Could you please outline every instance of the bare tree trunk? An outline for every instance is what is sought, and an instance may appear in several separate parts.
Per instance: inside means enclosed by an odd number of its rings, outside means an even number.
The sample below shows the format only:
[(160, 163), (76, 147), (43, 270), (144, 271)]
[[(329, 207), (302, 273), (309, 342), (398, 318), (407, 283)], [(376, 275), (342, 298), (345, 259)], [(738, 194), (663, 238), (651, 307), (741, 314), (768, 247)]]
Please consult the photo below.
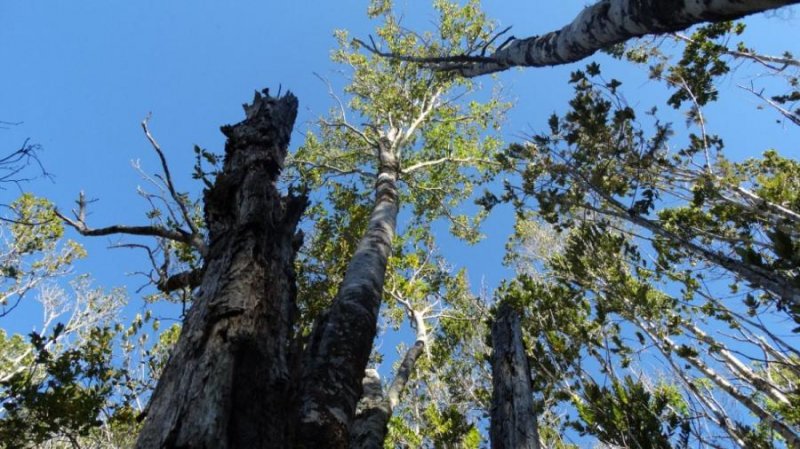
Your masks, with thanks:
[(472, 77), (504, 70), (514, 66), (527, 67), (553, 66), (581, 60), (604, 48), (643, 35), (678, 31), (702, 22), (716, 22), (737, 19), (747, 15), (795, 3), (799, 0), (668, 0), (601, 0), (584, 10), (569, 24), (559, 30), (536, 36), (513, 40), (487, 57), (460, 58), (443, 58), (442, 69), (458, 71), (462, 76)]
[(387, 139), (382, 139), (377, 150), (380, 163), (376, 184), (376, 198), (367, 229), (348, 265), (346, 273), (331, 307), (317, 323), (310, 339), (305, 355), (299, 395), (299, 426), (297, 436), (297, 447), (309, 449), (324, 448), (345, 449), (350, 444), (349, 428), (362, 392), (362, 381), (377, 330), (378, 315), (383, 293), (384, 278), (395, 230), (398, 211), (397, 175), (400, 169)]
[(297, 98), (289, 93), (279, 98), (256, 94), (253, 104), (245, 105), (246, 119), (236, 125), (223, 127), (222, 131), (227, 137), (224, 166), (213, 187), (205, 192), (205, 213), (210, 243), (202, 281), (193, 304), (185, 320), (180, 338), (153, 394), (136, 448), (291, 448), (290, 436), (292, 363), (292, 332), (295, 315), (295, 284), (294, 259), (302, 237), (295, 229), (306, 204), (305, 197), (281, 196), (274, 185), (283, 164), (298, 106)]
[(519, 314), (509, 304), (504, 302), (498, 308), (491, 332), (493, 351), (491, 362), (492, 366), (493, 388), (490, 431), (491, 445), (492, 449), (540, 449), (537, 421), (533, 406), (533, 399), (529, 365), (523, 341)]

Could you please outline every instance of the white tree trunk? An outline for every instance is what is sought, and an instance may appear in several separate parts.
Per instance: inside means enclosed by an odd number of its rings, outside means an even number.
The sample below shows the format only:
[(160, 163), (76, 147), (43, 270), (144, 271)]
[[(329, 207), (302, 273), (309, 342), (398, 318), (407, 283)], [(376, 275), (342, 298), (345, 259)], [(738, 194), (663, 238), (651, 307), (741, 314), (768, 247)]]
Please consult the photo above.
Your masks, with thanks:
[(678, 31), (702, 22), (715, 22), (738, 19), (744, 16), (796, 3), (800, 0), (618, 0), (602, 0), (585, 9), (569, 24), (561, 29), (543, 35), (514, 40), (486, 58), (478, 58), (473, 62), (444, 64), (443, 68), (454, 69), (464, 77), (472, 77), (504, 70), (514, 66), (527, 67), (551, 66), (578, 61), (591, 55), (601, 49), (643, 35)]

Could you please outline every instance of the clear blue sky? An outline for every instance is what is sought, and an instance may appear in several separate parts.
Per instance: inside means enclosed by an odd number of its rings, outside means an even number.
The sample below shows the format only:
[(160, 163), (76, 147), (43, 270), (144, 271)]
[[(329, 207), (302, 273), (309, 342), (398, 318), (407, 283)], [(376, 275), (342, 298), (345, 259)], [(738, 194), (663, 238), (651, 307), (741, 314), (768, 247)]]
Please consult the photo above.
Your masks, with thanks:
[[(138, 158), (148, 172), (157, 172), (157, 162), (139, 127), (141, 120), (152, 111), (151, 129), (165, 150), (179, 188), (197, 193), (200, 187), (190, 179), (194, 143), (220, 153), (224, 142), (218, 126), (242, 119), (241, 104), (251, 98), (253, 90), (266, 87), (290, 89), (299, 97), (301, 106), (293, 146), (300, 144), (302, 133), (331, 105), (326, 86), (315, 77), (314, 72), (336, 80), (338, 69), (327, 58), (335, 44), (331, 31), (343, 28), (362, 38), (374, 27), (365, 16), (367, 1), (175, 1), (74, 1), (3, 0), (0, 4), (0, 61), (4, 62), (0, 85), (0, 120), (25, 123), (0, 132), (0, 149), (14, 149), (27, 137), (43, 146), (42, 161), (55, 176), (54, 182), (39, 180), (24, 187), (51, 199), (63, 209), (69, 209), (80, 190), (100, 200), (92, 205), (89, 223), (96, 226), (118, 223), (143, 223), (145, 206), (134, 190), (143, 183), (129, 163)], [(563, 109), (570, 94), (566, 75), (580, 65), (517, 71), (482, 80), (487, 86), (500, 81), (516, 105), (504, 130), (510, 141), (542, 128), (549, 113)], [(777, 127), (768, 112), (755, 110), (756, 102), (741, 91), (733, 93), (730, 102), (714, 106), (709, 113), (713, 125), (719, 125), (731, 151), (739, 157), (756, 154), (770, 146), (787, 149), (786, 142), (798, 143), (798, 130)], [(503, 26), (514, 25), (512, 33), (521, 37), (563, 27), (588, 1), (545, 2), (496, 0), (485, 2), (485, 9)], [(500, 267), (505, 241), (511, 230), (511, 219), (497, 215), (487, 223), (488, 240), (474, 248), (446, 243), (444, 250), (458, 264), (466, 264), (476, 285), (484, 278), (490, 287), (509, 274)], [(138, 253), (105, 249), (114, 239), (81, 239), (91, 255), (77, 270), (91, 273), (100, 285), (138, 287), (144, 280), (126, 275), (147, 263)], [(798, 54), (797, 17), (750, 19), (753, 42), (766, 53), (779, 53), (788, 48)], [(639, 70), (614, 64), (610, 75), (629, 81), (628, 100), (632, 106), (647, 107), (664, 102)], [(411, 0), (397, 4), (406, 11), (406, 25), (417, 30), (430, 28), (434, 19), (425, 1)], [(30, 306), (1, 326), (25, 332), (38, 323), (39, 315)], [(9, 202), (20, 192), (9, 190), (0, 192), (1, 202)], [(735, 79), (727, 85), (735, 91)]]

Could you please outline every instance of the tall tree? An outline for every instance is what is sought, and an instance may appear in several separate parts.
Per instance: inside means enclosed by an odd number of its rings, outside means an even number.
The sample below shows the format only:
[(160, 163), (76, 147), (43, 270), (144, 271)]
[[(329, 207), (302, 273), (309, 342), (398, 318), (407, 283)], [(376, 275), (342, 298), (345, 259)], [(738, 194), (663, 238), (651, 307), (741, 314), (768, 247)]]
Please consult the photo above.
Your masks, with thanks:
[[(550, 131), (536, 135), (528, 145), (511, 147), (504, 162), (510, 163), (520, 156), (521, 187), (509, 186), (506, 197), (520, 207), (520, 217), (547, 221), (567, 235), (560, 254), (548, 256), (536, 283), (523, 277), (506, 294), (527, 300), (529, 331), (539, 347), (536, 386), (546, 401), (571, 403), (581, 419), (567, 424), (608, 444), (635, 447), (661, 433), (659, 447), (686, 447), (689, 443), (741, 447), (796, 447), (800, 430), (791, 409), (797, 408), (795, 377), (797, 347), (781, 333), (792, 331), (784, 322), (786, 315), (798, 321), (795, 291), (797, 287), (797, 162), (770, 150), (761, 157), (733, 163), (722, 156), (723, 138), (713, 134), (703, 107), (719, 95), (714, 79), (729, 73), (729, 58), (743, 58), (786, 77), (788, 92), (769, 96), (762, 91), (756, 92), (791, 124), (796, 113), (784, 105), (796, 100), (797, 61), (784, 54), (785, 66), (773, 66), (742, 43), (735, 51), (724, 45), (744, 27), (726, 23), (707, 26), (679, 39), (688, 45), (676, 62), (648, 45), (636, 45), (619, 54), (649, 64), (652, 77), (666, 82), (670, 106), (684, 108), (689, 120), (688, 138), (680, 139), (665, 120), (637, 121), (637, 112), (625, 103), (620, 81), (603, 79), (596, 63), (571, 75), (575, 93), (567, 113), (550, 117)], [(644, 368), (656, 359), (670, 372), (668, 380)], [(787, 371), (779, 379), (769, 377), (769, 366), (783, 366)], [(597, 363), (601, 376), (585, 368)], [(491, 205), (498, 198), (488, 195), (483, 204)], [(610, 379), (613, 388), (602, 387), (601, 379)], [(720, 405), (722, 395), (735, 407)]]
[[(324, 132), (320, 138), (310, 138), (290, 161), (311, 185), (331, 174), (356, 173), (356, 205), (363, 205), (366, 192), (374, 191), (376, 197), (364, 215), (350, 251), (332, 270), (341, 269), (341, 281), (335, 285), (336, 293), (319, 316), (296, 314), (293, 262), (301, 240), (294, 230), (306, 204), (303, 196), (281, 197), (275, 185), (284, 162), (297, 104), (292, 95), (275, 98), (259, 94), (246, 108), (246, 120), (222, 130), (228, 138), (223, 166), (206, 191), (204, 228), (197, 225), (187, 199), (176, 191), (164, 162), (164, 189), (177, 212), (154, 225), (92, 228), (85, 223), (85, 200), (80, 199), (75, 218), (61, 217), (84, 235), (132, 234), (153, 236), (184, 245), (202, 256), (202, 267), (174, 282), (180, 286), (193, 286), (193, 280), (200, 279), (179, 340), (150, 403), (138, 447), (346, 447), (350, 442), (349, 431), (362, 391), (362, 381), (372, 349), (399, 210), (404, 199), (411, 204), (417, 229), (439, 216), (449, 216), (458, 234), (473, 240), (477, 236), (467, 220), (450, 212), (450, 208), (469, 195), (473, 184), (482, 179), (481, 164), (490, 164), (497, 142), (482, 133), (494, 124), (500, 102), (463, 104), (453, 99), (469, 90), (472, 83), (421, 70), (413, 64), (364, 56), (340, 34), (343, 47), (335, 58), (354, 67), (353, 81), (347, 89), (354, 112), (368, 122), (362, 127), (353, 126), (342, 113), (323, 120)], [(464, 7), (438, 1), (444, 24), (437, 39), (444, 45), (455, 46), (463, 40), (485, 37), (484, 20), (474, 3)], [(389, 47), (424, 52), (429, 50), (420, 41), (401, 33), (399, 24), (386, 4), (376, 3), (371, 12), (385, 21), (379, 32)], [(172, 277), (159, 270), (157, 286), (169, 285)], [(145, 134), (163, 161), (163, 154), (144, 123)], [(416, 297), (398, 298), (416, 311)], [(299, 298), (303, 307), (319, 298)]]
[[(388, 440), (440, 447), (479, 447), (480, 433), (467, 416), (489, 403), (481, 358), (488, 354), (475, 343), (485, 326), (475, 307), (452, 317), (437, 315), (439, 328), (427, 333), (431, 299), (462, 290), (463, 276), (450, 283), (438, 280), (444, 276), (410, 248), (429, 237), (428, 228), (440, 216), (451, 222), (454, 235), (473, 241), (479, 236), (473, 222), (453, 208), (501, 164), (512, 171), (514, 159), (536, 160), (529, 147), (517, 146), (495, 160), (496, 141), (484, 135), (503, 106), (498, 102), (464, 104), (455, 100), (474, 85), (449, 73), (423, 72), (415, 62), (466, 47), (482, 48), (492, 37), (474, 1), (463, 7), (437, 1), (443, 22), (437, 36), (405, 34), (386, 2), (373, 2), (370, 13), (385, 19), (378, 33), (389, 53), (412, 54), (411, 60), (389, 60), (360, 53), (361, 44), (338, 32), (342, 46), (334, 58), (354, 69), (346, 100), (321, 122), (323, 132), (310, 136), (294, 156), (286, 156), (298, 102), (291, 94), (275, 97), (258, 93), (239, 124), (222, 127), (227, 139), (224, 164), (212, 182), (201, 169), (196, 176), (205, 180), (204, 219), (199, 221), (192, 203), (174, 187), (160, 148), (144, 127), (163, 164), (164, 194), (172, 207), (149, 225), (90, 228), (85, 221), (85, 199), (80, 199), (75, 218), (61, 217), (85, 235), (132, 234), (159, 237), (165, 255), (178, 255), (187, 272), (165, 263), (154, 268), (154, 282), (163, 292), (196, 288), (180, 339), (154, 393), (137, 447), (379, 447), (389, 421)], [(664, 299), (658, 291), (641, 287), (620, 267), (603, 265), (617, 290), (572, 282), (565, 273), (562, 284), (520, 287), (521, 323), (535, 338), (530, 352), (543, 352), (534, 368), (552, 368), (534, 379), (531, 386), (547, 388), (565, 380), (570, 370), (581, 378), (566, 391), (543, 391), (543, 403), (573, 400), (584, 423), (570, 422), (577, 431), (600, 436), (605, 443), (620, 445), (658, 433), (662, 448), (684, 435), (685, 413), (673, 409), (681, 404), (669, 388), (649, 389), (640, 381), (613, 374), (613, 366), (596, 351), (591, 355), (612, 376), (611, 389), (583, 375), (579, 351), (601, 339), (621, 339), (619, 329), (604, 330), (604, 319), (590, 320), (590, 298), (610, 298), (599, 310), (633, 320), (630, 300)], [(621, 135), (635, 142), (627, 109), (608, 120), (609, 105), (597, 100), (586, 75), (574, 77), (580, 89), (573, 116), (551, 124), (587, 149), (614, 152), (604, 144)], [(383, 304), (390, 320), (407, 314), (417, 331), (414, 345), (406, 353), (386, 396), (375, 373), (368, 369)], [(777, 370), (743, 369), (729, 350), (722, 360), (772, 402), (740, 396), (734, 398), (772, 416), (788, 415), (792, 403), (777, 381), (764, 387), (763, 379)], [(329, 200), (313, 204), (310, 212), (317, 224), (296, 268), (295, 259), (303, 238), (296, 228), (308, 200), (303, 194), (279, 194), (279, 173), (286, 166), (313, 191), (322, 191)], [(588, 166), (564, 167), (551, 163), (526, 167), (524, 193), (535, 194), (545, 176), (566, 176), (552, 183), (572, 186), (587, 171), (593, 174), (592, 157), (586, 157)], [(626, 239), (574, 226), (587, 235), (578, 242), (597, 240), (602, 264), (620, 253)], [(496, 354), (513, 353), (516, 386), (527, 384), (520, 332), (505, 345), (498, 331)], [(676, 316), (665, 313), (642, 323), (661, 350), (678, 353), (662, 327)], [(495, 411), (516, 405), (520, 422), (534, 423), (528, 403), (518, 391), (520, 402), (508, 404), (506, 395), (495, 395)], [(543, 196), (543, 215), (554, 221), (574, 219), (568, 212), (554, 218), (560, 204)], [(636, 190), (627, 184), (603, 198), (606, 206)], [(418, 394), (404, 408), (396, 398), (415, 381)], [(790, 303), (792, 296), (762, 283), (768, 298)], [(776, 266), (784, 277), (793, 275), (793, 256), (784, 256)], [(712, 347), (719, 346), (700, 328), (681, 327)], [(510, 440), (531, 442), (530, 425), (522, 425)], [(729, 434), (743, 441), (754, 434), (736, 423)], [(563, 274), (581, 264), (561, 260), (553, 263)], [(466, 305), (470, 295), (452, 294), (445, 302)], [(413, 413), (422, 425), (409, 431), (406, 419)], [(771, 428), (791, 442), (794, 429)], [(770, 210), (796, 213), (780, 203), (770, 202)], [(763, 276), (764, 260), (746, 266)], [(408, 209), (409, 223), (397, 225), (403, 207)], [(197, 148), (198, 158), (215, 159), (210, 153)], [(552, 428), (542, 428), (542, 439), (552, 439)], [(604, 282), (604, 276), (587, 276), (582, 281)], [(673, 276), (683, 260), (670, 260)], [(647, 214), (649, 202), (638, 206)], [(609, 181), (600, 171), (598, 181)], [(486, 206), (498, 199), (486, 197)]]

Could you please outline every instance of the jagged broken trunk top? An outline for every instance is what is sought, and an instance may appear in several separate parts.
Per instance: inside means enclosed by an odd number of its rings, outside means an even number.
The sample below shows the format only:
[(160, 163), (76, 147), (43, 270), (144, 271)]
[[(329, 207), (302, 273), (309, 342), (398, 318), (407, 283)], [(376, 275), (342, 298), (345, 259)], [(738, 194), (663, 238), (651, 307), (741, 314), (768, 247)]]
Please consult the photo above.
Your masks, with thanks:
[(298, 106), (297, 98), (290, 93), (278, 98), (272, 97), (256, 93), (253, 103), (244, 105), (246, 117), (241, 123), (221, 128), (227, 139), (224, 166), (213, 187), (205, 192), (205, 216), (209, 234), (209, 249), (202, 282), (185, 320), (181, 336), (154, 392), (143, 429), (137, 443), (137, 448), (264, 448), (287, 447), (290, 438), (292, 368), (297, 350), (292, 347), (292, 328), (294, 323), (296, 286), (293, 263), (301, 238), (295, 229), (307, 202), (304, 197), (281, 195), (274, 186), (284, 162)]

